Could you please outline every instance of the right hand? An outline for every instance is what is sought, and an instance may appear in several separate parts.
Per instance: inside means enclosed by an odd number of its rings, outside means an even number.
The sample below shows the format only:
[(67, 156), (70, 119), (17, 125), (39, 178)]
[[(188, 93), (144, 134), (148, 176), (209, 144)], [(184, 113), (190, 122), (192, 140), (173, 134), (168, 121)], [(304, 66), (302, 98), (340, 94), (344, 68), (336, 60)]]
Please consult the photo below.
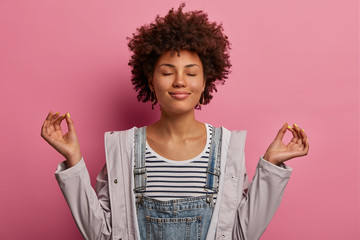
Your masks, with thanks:
[[(66, 158), (68, 167), (72, 167), (80, 161), (82, 157), (79, 144), (75, 130), (74, 123), (67, 114), (61, 116), (57, 113), (53, 114), (51, 110), (47, 117), (42, 126), (41, 131), (41, 137), (45, 139), (53, 148)], [(60, 124), (65, 118), (66, 120), (69, 131), (64, 135), (63, 135)]]

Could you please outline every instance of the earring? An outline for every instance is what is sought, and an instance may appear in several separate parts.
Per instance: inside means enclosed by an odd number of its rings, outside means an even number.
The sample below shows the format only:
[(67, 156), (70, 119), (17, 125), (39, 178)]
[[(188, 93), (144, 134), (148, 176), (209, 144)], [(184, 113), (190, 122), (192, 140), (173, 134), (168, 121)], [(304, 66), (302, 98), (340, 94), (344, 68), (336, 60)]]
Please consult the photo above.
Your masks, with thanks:
[(152, 110), (154, 110), (154, 106), (156, 103), (156, 99), (155, 92), (153, 91), (151, 91), (150, 96), (150, 100), (152, 103)]
[(204, 92), (202, 92), (202, 93), (199, 100), (199, 105), (203, 105), (204, 101)]
[(201, 110), (201, 106), (203, 105), (204, 101), (204, 93), (203, 91), (201, 95), (198, 103), (195, 107), (195, 109)]

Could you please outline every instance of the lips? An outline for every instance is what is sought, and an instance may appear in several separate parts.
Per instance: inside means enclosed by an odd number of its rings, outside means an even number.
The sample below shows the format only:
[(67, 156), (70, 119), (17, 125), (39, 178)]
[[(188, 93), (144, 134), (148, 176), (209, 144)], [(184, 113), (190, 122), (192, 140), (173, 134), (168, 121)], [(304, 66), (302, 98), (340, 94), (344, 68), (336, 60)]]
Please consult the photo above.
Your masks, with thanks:
[(187, 98), (187, 97), (191, 94), (185, 91), (177, 91), (175, 92), (171, 92), (169, 93), (171, 97), (178, 100), (182, 100)]

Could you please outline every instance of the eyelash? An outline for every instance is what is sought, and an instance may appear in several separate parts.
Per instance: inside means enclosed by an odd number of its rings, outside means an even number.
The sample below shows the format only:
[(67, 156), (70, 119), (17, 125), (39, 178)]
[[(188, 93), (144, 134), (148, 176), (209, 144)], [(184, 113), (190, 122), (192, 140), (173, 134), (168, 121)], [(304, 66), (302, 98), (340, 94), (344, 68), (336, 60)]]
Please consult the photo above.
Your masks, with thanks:
[[(168, 76), (172, 75), (172, 73), (163, 73), (163, 76)], [(187, 75), (192, 77), (196, 76), (196, 74), (187, 74)]]

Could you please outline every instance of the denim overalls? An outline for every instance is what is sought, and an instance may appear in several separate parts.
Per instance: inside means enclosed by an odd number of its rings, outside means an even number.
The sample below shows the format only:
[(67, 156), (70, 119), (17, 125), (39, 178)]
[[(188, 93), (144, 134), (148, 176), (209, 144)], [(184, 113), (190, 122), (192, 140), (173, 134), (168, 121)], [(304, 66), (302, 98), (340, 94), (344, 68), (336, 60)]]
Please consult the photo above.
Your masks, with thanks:
[(212, 140), (210, 144), (209, 160), (207, 170), (207, 174), (205, 190), (210, 193), (204, 196), (164, 201), (157, 200), (143, 195), (146, 188), (146, 173), (145, 160), (146, 138), (146, 127), (135, 128), (134, 145), (135, 166), (134, 169), (134, 182), (135, 186), (134, 191), (137, 198), (136, 207), (140, 236), (141, 240), (166, 239), (166, 240), (177, 239), (187, 239), (191, 240), (196, 239), (202, 240), (206, 238), (209, 225), (211, 220), (214, 207), (213, 195), (217, 194), (219, 185), (221, 144), (222, 134), (222, 129), (212, 127)]

